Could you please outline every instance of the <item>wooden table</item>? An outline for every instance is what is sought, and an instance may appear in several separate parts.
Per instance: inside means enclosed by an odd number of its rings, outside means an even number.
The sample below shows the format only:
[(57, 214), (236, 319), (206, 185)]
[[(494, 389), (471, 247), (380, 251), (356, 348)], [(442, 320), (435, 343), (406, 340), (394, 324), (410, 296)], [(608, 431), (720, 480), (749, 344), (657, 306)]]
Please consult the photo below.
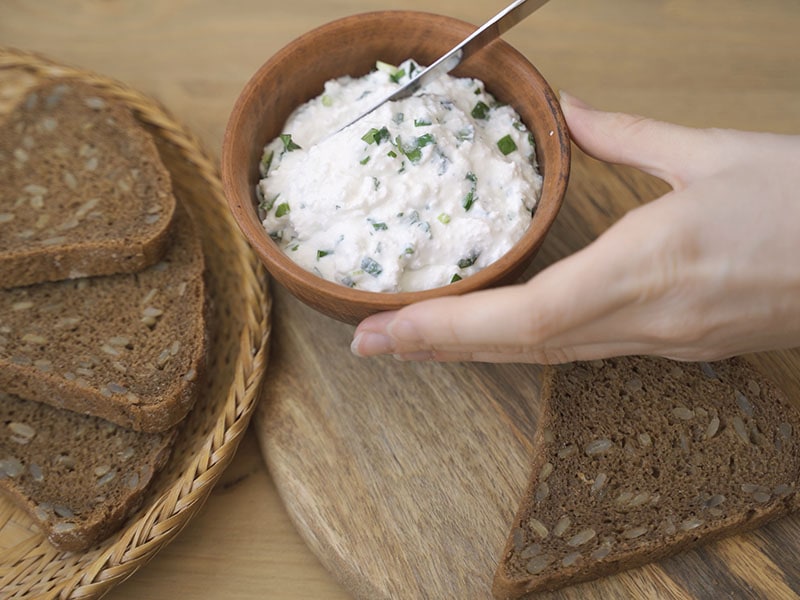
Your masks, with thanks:
[[(505, 37), (535, 63), (555, 89), (565, 89), (600, 107), (644, 114), (689, 125), (728, 127), (800, 134), (800, 4), (795, 0), (767, 0), (756, 3), (746, 0), (670, 0), (643, 2), (636, 0), (555, 0)], [(430, 9), (432, 3), (419, 0), (381, 4), (364, 0), (259, 0), (184, 0), (46, 1), (4, 0), (0, 5), (0, 44), (43, 52), (53, 58), (118, 78), (159, 99), (201, 138), (212, 154), (218, 155), (229, 110), (245, 81), (265, 59), (294, 37), (321, 23), (349, 14), (381, 8)], [(108, 595), (117, 600), (139, 598), (154, 600), (197, 597), (209, 599), (290, 598), (339, 599), (349, 596), (321, 566), (293, 528), (261, 458), (254, 435), (247, 436), (234, 463), (198, 518), (148, 565)], [(477, 23), (501, 8), (506, 1), (440, 0), (434, 10)]]

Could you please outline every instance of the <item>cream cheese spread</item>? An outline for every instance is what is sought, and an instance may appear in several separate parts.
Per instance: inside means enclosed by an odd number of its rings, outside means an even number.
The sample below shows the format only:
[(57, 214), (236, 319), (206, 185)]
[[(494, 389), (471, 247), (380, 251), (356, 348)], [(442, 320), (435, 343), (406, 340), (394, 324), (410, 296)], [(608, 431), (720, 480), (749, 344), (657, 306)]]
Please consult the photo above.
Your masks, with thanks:
[(541, 191), (541, 177), (537, 172), (533, 137), (512, 108), (498, 103), (477, 79), (442, 76), (408, 99), (387, 103), (335, 136), (329, 134), (409, 79), (420, 67), (410, 59), (396, 67), (379, 62), (376, 70), (361, 78), (343, 77), (326, 83), (323, 94), (298, 108), (288, 120), (281, 135), (266, 146), (261, 165), (262, 179), (258, 185), (260, 215), (267, 232), (293, 261), (324, 278), (350, 287), (377, 292), (417, 291), (446, 285), (475, 273), (500, 258), (518, 241), (530, 224), (532, 214)]

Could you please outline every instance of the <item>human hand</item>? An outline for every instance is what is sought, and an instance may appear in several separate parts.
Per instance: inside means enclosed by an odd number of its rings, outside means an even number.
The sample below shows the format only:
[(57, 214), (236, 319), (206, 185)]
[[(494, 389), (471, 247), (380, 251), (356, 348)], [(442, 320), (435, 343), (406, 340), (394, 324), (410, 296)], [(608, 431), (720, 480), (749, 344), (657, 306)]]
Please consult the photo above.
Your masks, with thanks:
[(586, 152), (600, 160), (637, 167), (666, 181), (674, 188), (669, 193), (627, 214), (587, 247), (552, 265), (524, 284), (422, 302), (365, 319), (356, 330), (351, 350), (358, 355), (392, 354), (406, 360), (558, 363), (633, 354), (656, 355), (682, 360), (713, 360), (747, 352), (800, 346), (800, 137), (713, 129), (692, 129), (629, 115), (601, 112), (564, 93), (561, 104), (574, 142)]

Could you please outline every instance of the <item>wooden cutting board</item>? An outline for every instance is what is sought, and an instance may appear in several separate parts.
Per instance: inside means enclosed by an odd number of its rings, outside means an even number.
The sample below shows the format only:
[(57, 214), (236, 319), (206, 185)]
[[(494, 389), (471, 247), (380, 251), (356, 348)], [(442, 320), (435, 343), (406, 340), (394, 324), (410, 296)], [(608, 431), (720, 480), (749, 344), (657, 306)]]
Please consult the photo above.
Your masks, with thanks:
[[(541, 367), (529, 365), (399, 363), (392, 358), (358, 359), (348, 351), (354, 327), (328, 319), (298, 302), (277, 288), (271, 363), (254, 423), (266, 461), (291, 518), (311, 549), (355, 597), (365, 599), (489, 599), (492, 576), (529, 475), (531, 443), (539, 409)], [(800, 518), (790, 517), (760, 529), (626, 573), (541, 596), (556, 599), (661, 598), (800, 598)], [(633, 170), (596, 162), (575, 150), (568, 198), (528, 276), (584, 246), (630, 209), (667, 191), (664, 183)], [(760, 355), (752, 359), (769, 374), (779, 379), (796, 401), (800, 402), (800, 351)]]

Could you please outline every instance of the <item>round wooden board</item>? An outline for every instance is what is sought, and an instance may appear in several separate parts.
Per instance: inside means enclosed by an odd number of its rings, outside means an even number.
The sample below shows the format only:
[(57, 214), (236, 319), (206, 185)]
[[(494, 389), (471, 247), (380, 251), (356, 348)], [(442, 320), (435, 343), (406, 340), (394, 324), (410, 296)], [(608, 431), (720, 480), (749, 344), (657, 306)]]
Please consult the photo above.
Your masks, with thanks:
[[(489, 598), (494, 570), (529, 475), (532, 436), (537, 422), (541, 367), (528, 365), (402, 363), (391, 358), (360, 360), (348, 352), (353, 329), (316, 313), (276, 288), (276, 322), (270, 368), (254, 422), (264, 456), (293, 522), (326, 567), (359, 599)], [(622, 574), (541, 596), (557, 599), (753, 597), (796, 598), (800, 590), (800, 566), (794, 558), (800, 551), (800, 520), (790, 517), (758, 530)], [(667, 191), (661, 182), (630, 169), (600, 164), (575, 150), (571, 182), (564, 207), (528, 276), (584, 246), (630, 209)], [(800, 387), (800, 352), (785, 352), (754, 357), (755, 362), (782, 382), (792, 397)]]

